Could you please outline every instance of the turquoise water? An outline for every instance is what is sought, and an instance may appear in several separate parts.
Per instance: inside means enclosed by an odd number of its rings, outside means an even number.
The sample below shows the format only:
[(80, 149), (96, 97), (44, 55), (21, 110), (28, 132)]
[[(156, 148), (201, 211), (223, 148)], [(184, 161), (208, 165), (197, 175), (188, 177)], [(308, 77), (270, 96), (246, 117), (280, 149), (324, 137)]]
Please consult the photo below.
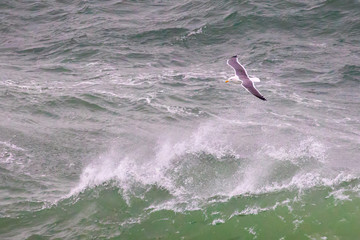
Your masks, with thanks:
[[(359, 1), (120, 1), (69, 1), (65, 0), (43, 1), (15, 1), (0, 2), (0, 239), (357, 239), (359, 235), (360, 209), (360, 47)], [(260, 101), (238, 85), (224, 82), (234, 73), (225, 61), (236, 53), (249, 74), (262, 79), (256, 86), (268, 101)]]

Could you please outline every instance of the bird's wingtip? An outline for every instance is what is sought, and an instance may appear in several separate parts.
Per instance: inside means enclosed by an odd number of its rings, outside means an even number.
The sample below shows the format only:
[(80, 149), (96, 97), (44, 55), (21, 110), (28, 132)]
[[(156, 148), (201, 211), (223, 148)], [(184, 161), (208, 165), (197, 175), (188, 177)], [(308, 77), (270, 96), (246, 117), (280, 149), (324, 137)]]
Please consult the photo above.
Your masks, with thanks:
[(264, 97), (260, 95), (261, 96), (253, 94), (255, 96), (260, 99), (264, 101), (266, 101), (268, 100)]

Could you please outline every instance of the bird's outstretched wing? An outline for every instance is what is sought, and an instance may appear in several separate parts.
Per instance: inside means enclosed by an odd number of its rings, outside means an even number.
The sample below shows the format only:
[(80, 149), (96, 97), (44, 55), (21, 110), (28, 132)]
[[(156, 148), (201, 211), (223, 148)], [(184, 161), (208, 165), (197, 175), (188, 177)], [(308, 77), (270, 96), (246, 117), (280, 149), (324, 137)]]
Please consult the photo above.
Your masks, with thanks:
[(232, 67), (235, 71), (235, 73), (239, 78), (241, 80), (247, 79), (249, 78), (247, 73), (244, 67), (238, 62), (237, 57), (238, 56), (232, 56), (227, 62), (228, 65)]
[(255, 87), (253, 83), (254, 82), (249, 81), (247, 82), (243, 82), (242, 86), (249, 92), (260, 99), (266, 101), (266, 100), (261, 94)]

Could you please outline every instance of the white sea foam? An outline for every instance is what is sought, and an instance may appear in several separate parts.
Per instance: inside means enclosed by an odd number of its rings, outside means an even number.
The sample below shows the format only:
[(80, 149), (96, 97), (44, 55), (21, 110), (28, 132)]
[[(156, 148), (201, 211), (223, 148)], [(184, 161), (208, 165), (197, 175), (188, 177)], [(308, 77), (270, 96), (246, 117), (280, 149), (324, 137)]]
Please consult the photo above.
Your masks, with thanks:
[(294, 226), (294, 232), (303, 222), (303, 220), (297, 219), (296, 218), (293, 222)]
[(22, 161), (17, 161), (16, 154), (17, 151), (23, 152), (26, 151), (25, 149), (18, 146), (10, 142), (4, 141), (0, 141), (0, 145), (4, 146), (3, 147), (2, 149), (0, 146), (0, 163), (4, 163), (9, 164), (11, 165), (15, 163), (18, 166), (24, 165)]
[(252, 206), (248, 207), (241, 211), (236, 211), (228, 218), (230, 219), (235, 216), (242, 215), (256, 215), (260, 213), (261, 212), (272, 210), (275, 210), (277, 207), (282, 206), (288, 206), (291, 201), (289, 200), (291, 199), (287, 199), (281, 202), (276, 202), (274, 205), (267, 207)]
[(212, 225), (218, 225), (226, 222), (222, 219), (214, 219), (211, 224)]
[(326, 163), (326, 148), (321, 142), (317, 141), (312, 137), (303, 140), (299, 143), (294, 144), (293, 146), (276, 148), (270, 145), (265, 145), (263, 149), (267, 155), (273, 158), (284, 161), (291, 161), (295, 164), (299, 164), (299, 161), (302, 161), (306, 156), (309, 160), (309, 157), (314, 159), (322, 163)]
[(251, 228), (245, 228), (245, 230), (246, 230), (251, 234), (255, 236), (256, 236), (257, 233), (256, 232), (254, 227), (249, 227)]
[[(216, 120), (212, 120), (199, 126), (192, 132), (169, 130), (155, 142), (144, 145), (135, 145), (131, 151), (126, 150), (122, 152), (115, 148), (100, 157), (84, 168), (79, 182), (70, 192), (68, 196), (76, 194), (87, 188), (92, 188), (112, 180), (116, 182), (127, 200), (133, 195), (141, 197), (148, 188), (154, 186), (165, 190), (173, 197), (168, 200), (151, 204), (147, 209), (151, 210), (168, 209), (181, 211), (185, 209), (190, 210), (200, 209), (202, 204), (209, 204), (208, 199), (217, 196), (223, 196), (213, 201), (223, 201), (234, 196), (270, 193), (285, 190), (295, 190), (300, 192), (316, 186), (326, 186), (331, 187), (356, 178), (353, 174), (341, 171), (330, 171), (326, 167), (326, 148), (323, 144), (312, 137), (303, 139), (296, 143), (280, 146), (274, 146), (268, 143), (262, 147), (254, 147), (249, 150), (238, 148), (232, 142), (237, 141), (245, 141), (237, 143), (242, 145), (247, 142), (241, 138), (235, 140), (233, 135), (229, 128), (243, 126), (235, 123), (229, 126)], [(271, 172), (275, 167), (283, 163), (299, 166), (289, 177), (279, 178)], [(257, 207), (250, 207), (242, 210), (239, 214), (256, 214), (261, 211), (274, 210), (277, 206), (288, 204), (288, 200), (265, 208)], [(251, 161), (243, 160), (251, 157)], [(250, 151), (255, 148), (255, 152)]]
[(22, 148), (17, 146), (14, 144), (10, 142), (8, 142), (0, 141), (0, 144), (5, 146), (6, 147), (16, 150), (23, 151), (24, 151), (26, 150)]
[(160, 109), (164, 109), (171, 114), (175, 115), (184, 116), (199, 116), (204, 113), (202, 112), (204, 111), (195, 111), (191, 108), (189, 108), (178, 106), (170, 106), (158, 103), (152, 103), (151, 100), (153, 98), (146, 98), (147, 103), (156, 108)]
[(184, 36), (183, 36), (177, 39), (184, 40), (185, 40), (194, 35), (202, 34), (204, 28), (205, 30), (206, 26), (202, 27), (201, 27), (197, 29), (195, 29), (192, 31), (191, 31)]
[(4, 152), (0, 152), (0, 163), (8, 163), (6, 164), (12, 163), (16, 160), (15, 159), (12, 153), (10, 152), (6, 152), (6, 151)]
[[(172, 191), (175, 195), (181, 189), (173, 189), (171, 176), (166, 176), (166, 172), (168, 168), (174, 168), (171, 164), (177, 156), (181, 156), (190, 153), (205, 152), (219, 158), (227, 154), (235, 154), (225, 144), (225, 139), (217, 139), (210, 136), (215, 131), (217, 132), (222, 130), (214, 128), (211, 124), (202, 126), (193, 134), (180, 141), (165, 140), (156, 146), (154, 158), (145, 162), (132, 159), (128, 156), (119, 156), (115, 149), (102, 156), (97, 160), (92, 163), (85, 168), (81, 176), (79, 185), (71, 191), (71, 194), (78, 192), (89, 186), (92, 187), (103, 183), (112, 179), (118, 180), (121, 184), (122, 188), (128, 186), (132, 182), (137, 182), (146, 185), (158, 185)], [(214, 129), (211, 131), (208, 129)]]
[[(360, 195), (360, 184), (356, 183), (350, 184), (349, 184), (340, 188), (333, 188), (333, 190), (325, 197), (328, 198), (334, 198), (335, 200), (335, 204), (341, 204), (345, 201), (351, 201), (355, 198), (358, 198)], [(354, 179), (348, 179), (349, 182)]]

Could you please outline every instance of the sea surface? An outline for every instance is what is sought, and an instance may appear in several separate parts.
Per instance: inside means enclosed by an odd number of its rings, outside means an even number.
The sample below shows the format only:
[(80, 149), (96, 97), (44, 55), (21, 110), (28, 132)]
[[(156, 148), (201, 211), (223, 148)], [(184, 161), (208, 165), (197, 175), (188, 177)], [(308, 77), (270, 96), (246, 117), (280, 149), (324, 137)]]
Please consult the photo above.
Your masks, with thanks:
[[(149, 1), (105, 0), (0, 0), (0, 239), (257, 239), (360, 239), (360, 0), (285, 0), (263, 1), (257, 0)], [(227, 58), (237, 55), (249, 74), (262, 80), (255, 85), (268, 101), (259, 100), (237, 84), (224, 82), (235, 73), (226, 63)]]

